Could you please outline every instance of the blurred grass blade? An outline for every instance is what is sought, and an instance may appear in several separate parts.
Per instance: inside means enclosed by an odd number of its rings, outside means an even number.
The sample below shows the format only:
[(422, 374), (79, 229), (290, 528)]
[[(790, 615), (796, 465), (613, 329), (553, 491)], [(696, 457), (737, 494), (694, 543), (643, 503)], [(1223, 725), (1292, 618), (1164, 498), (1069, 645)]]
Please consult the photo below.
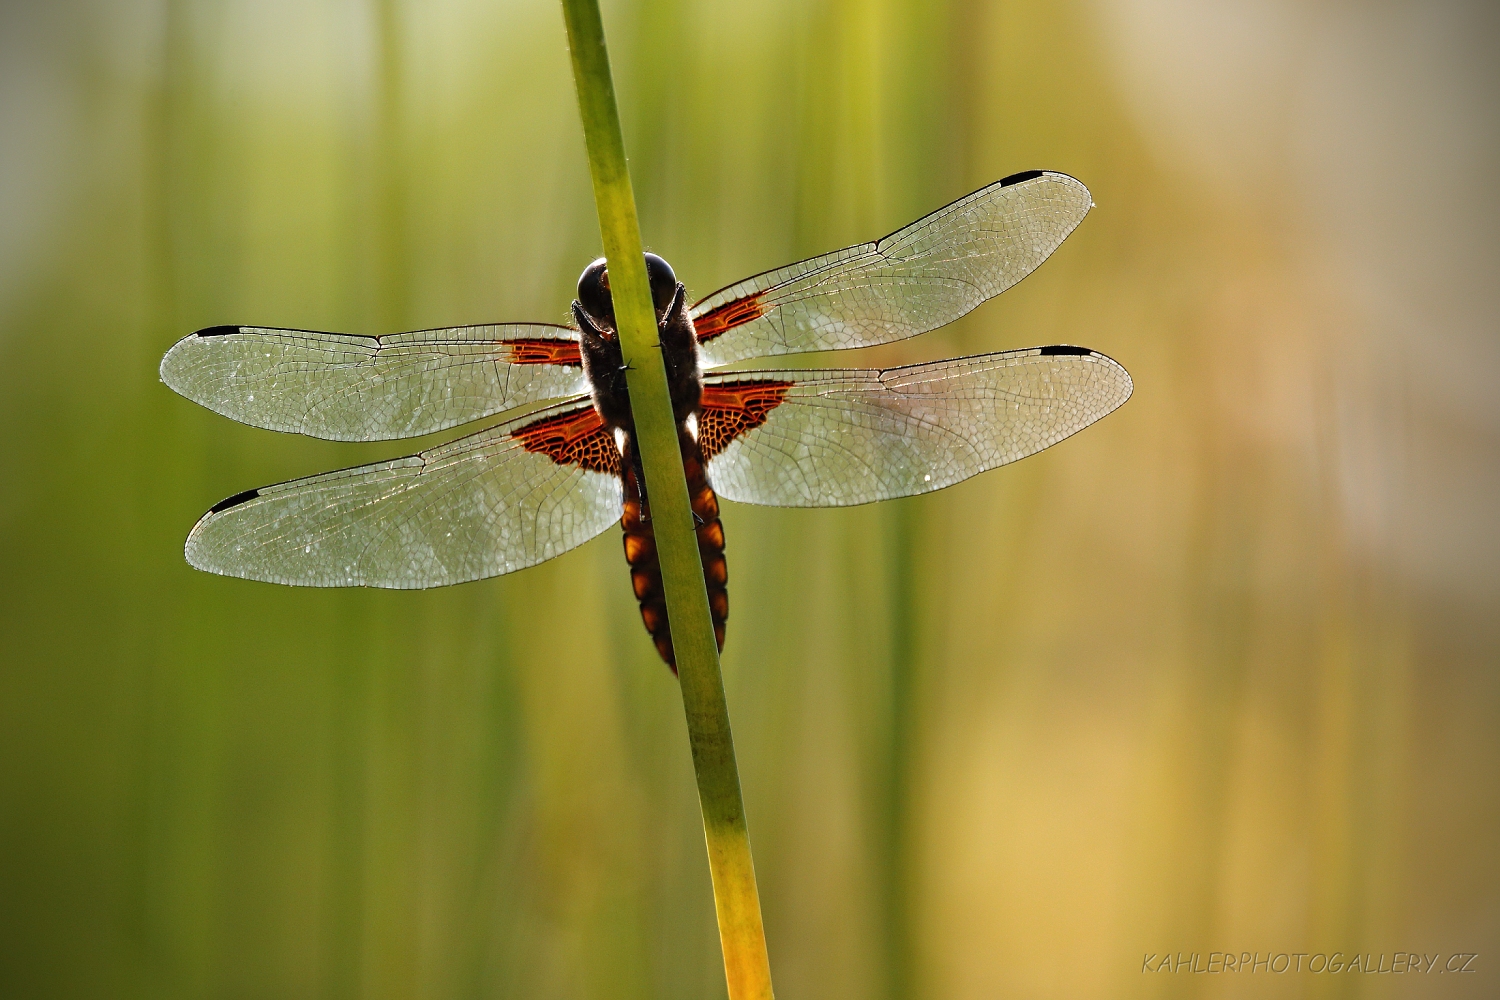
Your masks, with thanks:
[(658, 335), (600, 13), (596, 0), (564, 0), (563, 5), (585, 138), (636, 429), (651, 506), (703, 818), (730, 1000), (769, 1000), (772, 990), (761, 913), (716, 645)]

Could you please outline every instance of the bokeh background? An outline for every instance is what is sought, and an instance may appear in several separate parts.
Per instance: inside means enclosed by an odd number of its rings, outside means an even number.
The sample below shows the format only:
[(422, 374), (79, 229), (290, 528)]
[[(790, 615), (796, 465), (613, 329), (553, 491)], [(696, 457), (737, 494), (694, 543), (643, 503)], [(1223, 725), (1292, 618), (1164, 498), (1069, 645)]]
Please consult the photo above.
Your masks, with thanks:
[[(950, 328), (885, 349), (813, 362), (894, 363), (1058, 342), (1083, 343), (1123, 361), (1138, 386), (1125, 408), (1057, 449), (927, 498), (836, 512), (725, 507), (734, 609), (724, 661), (778, 992), (784, 998), (1500, 996), (1500, 335), (1500, 30), (1492, 3), (1090, 0), (1045, 4), (951, 0), (618, 0), (604, 6), (645, 235), (698, 296), (749, 273), (881, 234), (1009, 172), (1045, 166), (1083, 178), (1099, 207), (1036, 276)], [(514, 577), (423, 593), (297, 591), (194, 573), (180, 557), (185, 531), (209, 504), (248, 487), (404, 452), (402, 445), (341, 446), (239, 427), (173, 395), (155, 377), (162, 352), (196, 327), (238, 322), (376, 333), (496, 319), (564, 321), (576, 276), (600, 246), (556, 0), (112, 0), (0, 5), (0, 996), (101, 998), (685, 998), (723, 995), (722, 972), (679, 695), (639, 625), (616, 535)], [(1212, 951), (1479, 954), (1471, 974), (1142, 974), (1144, 956)]]

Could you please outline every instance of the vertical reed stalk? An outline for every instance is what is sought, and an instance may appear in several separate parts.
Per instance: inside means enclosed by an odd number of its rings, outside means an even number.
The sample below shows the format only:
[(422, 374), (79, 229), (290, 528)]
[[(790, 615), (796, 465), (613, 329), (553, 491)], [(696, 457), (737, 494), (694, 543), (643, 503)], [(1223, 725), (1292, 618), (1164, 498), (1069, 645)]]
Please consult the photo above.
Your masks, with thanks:
[(618, 330), (626, 364), (629, 393), (651, 509), (702, 812), (730, 1000), (771, 1000), (772, 990), (762, 919), (727, 709), (696, 536), (649, 287), (598, 0), (562, 0)]

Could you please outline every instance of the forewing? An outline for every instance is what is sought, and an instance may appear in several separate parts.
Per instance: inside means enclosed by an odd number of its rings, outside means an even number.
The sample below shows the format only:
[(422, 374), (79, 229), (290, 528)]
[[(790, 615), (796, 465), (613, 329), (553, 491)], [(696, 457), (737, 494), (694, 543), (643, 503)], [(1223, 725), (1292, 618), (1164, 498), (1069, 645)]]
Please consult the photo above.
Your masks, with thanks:
[(698, 429), (714, 488), (727, 499), (765, 505), (803, 507), (844, 506), (930, 492), (1035, 453), (1079, 431), (1126, 402), (1133, 386), (1126, 369), (1102, 354), (1075, 347), (1047, 347), (977, 356), (890, 369), (728, 373), (708, 377)]
[(1084, 184), (1056, 171), (1033, 171), (1012, 176), (975, 192), (877, 242), (854, 246), (758, 275), (709, 295), (693, 307), (692, 314), (701, 344), (703, 366), (713, 367), (752, 357), (863, 347), (903, 339), (946, 325), (1015, 284), (1042, 263), (1079, 224), (1093, 204)]
[(508, 422), (417, 455), (302, 479), (241, 494), (217, 505), (194, 526), (186, 542), (186, 560), (197, 568), (225, 575), (300, 586), (364, 586), (403, 589), (436, 587), (508, 573), (547, 560), (589, 540), (620, 518), (622, 506), (618, 451), (589, 403), (572, 401)]
[(570, 328), (545, 324), (511, 324), (459, 327), (397, 334), (380, 338), (264, 327), (215, 327), (187, 336), (168, 351), (159, 367), (162, 380), (180, 394), (234, 420), (259, 427), (336, 440), (380, 440), (419, 436), (538, 401), (575, 395), (587, 389), (579, 358), (578, 333)]

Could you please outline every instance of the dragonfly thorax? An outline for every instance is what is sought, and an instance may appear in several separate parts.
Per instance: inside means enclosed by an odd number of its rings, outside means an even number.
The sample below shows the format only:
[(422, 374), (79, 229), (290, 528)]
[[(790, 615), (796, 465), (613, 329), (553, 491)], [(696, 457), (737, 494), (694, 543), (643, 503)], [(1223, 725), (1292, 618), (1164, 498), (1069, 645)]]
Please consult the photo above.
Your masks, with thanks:
[[(581, 275), (573, 312), (580, 331), (580, 356), (596, 411), (611, 428), (634, 433), (622, 349), (616, 332), (614, 312), (605, 259), (601, 258), (591, 263)], [(685, 302), (685, 288), (665, 260), (649, 252), (645, 256), (662, 351), (667, 370), (675, 419), (680, 425), (698, 410), (702, 389), (697, 339)]]

